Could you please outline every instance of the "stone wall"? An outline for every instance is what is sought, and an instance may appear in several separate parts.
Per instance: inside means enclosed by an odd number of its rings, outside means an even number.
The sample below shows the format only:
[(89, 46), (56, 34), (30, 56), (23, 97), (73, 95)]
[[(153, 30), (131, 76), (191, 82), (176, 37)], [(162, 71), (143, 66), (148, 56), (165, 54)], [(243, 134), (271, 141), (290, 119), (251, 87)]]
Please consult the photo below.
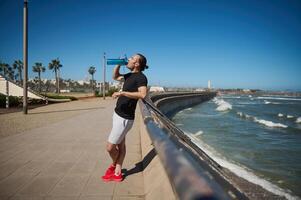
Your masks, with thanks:
[[(171, 94), (171, 96), (166, 96), (160, 99), (158, 99), (154, 102), (157, 108), (168, 117), (170, 118), (171, 117), (176, 113), (181, 110), (199, 104), (212, 98), (217, 94), (213, 92), (201, 92), (203, 93), (199, 93), (181, 94), (177, 95)], [(152, 98), (156, 99), (155, 94)]]

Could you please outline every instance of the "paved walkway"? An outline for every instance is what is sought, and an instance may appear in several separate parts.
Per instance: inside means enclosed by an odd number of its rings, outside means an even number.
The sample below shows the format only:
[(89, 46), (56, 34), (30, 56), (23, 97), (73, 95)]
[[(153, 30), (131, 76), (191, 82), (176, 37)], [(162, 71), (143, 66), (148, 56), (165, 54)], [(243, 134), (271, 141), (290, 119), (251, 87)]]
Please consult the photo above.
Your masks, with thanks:
[[(112, 122), (112, 114), (116, 101), (111, 99), (107, 100), (98, 99), (81, 100), (74, 103), (64, 103), (47, 106), (29, 110), (29, 114), (25, 116), (21, 113), (12, 113), (0, 115), (0, 125), (0, 129), (8, 132), (6, 137), (0, 138), (0, 199), (25, 200), (37, 200), (44, 199), (49, 200), (56, 199), (79, 200), (120, 199), (144, 199), (143, 177), (142, 172), (140, 172), (127, 176), (123, 182), (119, 183), (112, 182), (108, 183), (103, 183), (100, 177), (104, 173), (105, 169), (110, 163), (109, 157), (105, 150), (107, 136), (110, 131)], [(133, 128), (128, 135), (127, 140), (127, 154), (125, 159), (124, 168), (129, 170), (135, 167), (135, 164), (141, 161), (140, 137), (137, 126), (138, 120), (136, 120)], [(25, 122), (32, 123), (32, 120), (47, 120), (47, 115), (59, 119), (39, 124), (35, 127), (34, 125), (27, 127), (25, 131), (17, 131), (12, 127), (4, 129), (3, 121), (6, 118), (18, 119), (10, 125), (20, 126), (20, 120)], [(74, 113), (72, 114), (67, 114), (67, 117), (62, 117), (67, 113)], [(10, 129), (13, 130), (14, 134), (9, 133)]]

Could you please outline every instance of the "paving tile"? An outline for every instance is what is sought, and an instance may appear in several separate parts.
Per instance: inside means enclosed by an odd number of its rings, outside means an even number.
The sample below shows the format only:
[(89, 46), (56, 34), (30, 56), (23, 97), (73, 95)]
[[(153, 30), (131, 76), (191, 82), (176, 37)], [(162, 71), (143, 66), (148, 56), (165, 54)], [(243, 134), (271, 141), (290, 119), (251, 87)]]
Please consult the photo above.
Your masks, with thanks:
[(145, 198), (144, 195), (138, 196), (132, 195), (134, 196), (128, 195), (130, 196), (115, 196), (114, 195), (113, 200), (143, 200)]
[(73, 167), (69, 170), (68, 174), (79, 174), (88, 175), (92, 173), (95, 168), (96, 164), (97, 161), (89, 161), (85, 162), (79, 162), (73, 165)]
[(0, 180), (1, 180), (6, 177), (8, 176), (21, 167), (25, 165), (25, 164), (30, 161), (28, 161), (20, 160), (22, 161), (16, 160), (11, 160), (5, 163), (0, 166)]
[(97, 196), (79, 196), (81, 197), (77, 200), (112, 200), (112, 196), (109, 196), (99, 195)]
[(24, 195), (18, 195), (14, 196), (8, 200), (44, 200), (44, 197), (42, 196), (38, 196)]
[(59, 183), (57, 183), (53, 189), (49, 192), (49, 195), (54, 196), (79, 196), (81, 191), (86, 184), (89, 178), (89, 176), (87, 175), (69, 175), (62, 178)]
[(36, 161), (31, 161), (27, 163), (22, 167), (21, 167), (14, 172), (14, 174), (18, 174), (21, 175), (25, 174), (30, 175), (36, 175), (48, 167), (50, 163), (50, 161), (46, 162)]
[(10, 150), (6, 150), (0, 153), (0, 164), (2, 164), (9, 160), (18, 154), (22, 152), (22, 150), (12, 149), (8, 149)]
[(45, 170), (43, 170), (41, 174), (46, 175), (51, 175), (64, 174), (68, 172), (68, 170), (70, 170), (75, 163), (76, 162), (53, 162), (52, 164), (48, 166)]
[(140, 195), (140, 196), (144, 195), (144, 185), (142, 172), (137, 174), (133, 174), (129, 176), (126, 177), (122, 182), (118, 183), (116, 183), (116, 186), (114, 192), (114, 197), (115, 195), (122, 196), (135, 196)]
[(14, 174), (9, 176), (0, 182), (0, 195), (6, 195), (11, 196), (15, 194), (20, 188), (31, 180), (33, 179), (33, 175), (29, 175), (25, 174), (22, 175)]
[(47, 195), (50, 190), (57, 184), (62, 177), (58, 176), (39, 176), (35, 178), (34, 179), (34, 180), (26, 185), (18, 192), (18, 194), (23, 195), (41, 195), (39, 196)]
[(67, 151), (63, 152), (61, 156), (57, 158), (59, 159), (55, 160), (58, 162), (75, 162), (81, 157), (79, 156), (83, 153), (81, 151), (77, 151), (78, 150), (74, 151)]
[(0, 200), (7, 200), (11, 197), (10, 196), (4, 195), (0, 195)]
[(44, 200), (76, 200), (79, 198), (77, 197), (63, 196), (47, 196), (42, 199)]
[(84, 196), (95, 195), (99, 195), (104, 196), (102, 195), (108, 196), (113, 195), (113, 190), (115, 186), (115, 182), (110, 182), (106, 183), (101, 180), (101, 175), (97, 176), (91, 176), (88, 182), (83, 189), (81, 193)]

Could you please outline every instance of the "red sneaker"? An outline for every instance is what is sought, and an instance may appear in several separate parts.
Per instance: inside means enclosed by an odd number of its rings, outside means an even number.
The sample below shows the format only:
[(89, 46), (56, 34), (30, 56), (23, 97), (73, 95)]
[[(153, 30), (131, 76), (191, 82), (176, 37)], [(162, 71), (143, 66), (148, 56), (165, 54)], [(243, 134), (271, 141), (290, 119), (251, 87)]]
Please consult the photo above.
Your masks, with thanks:
[(110, 166), (109, 167), (106, 171), (104, 175), (102, 177), (103, 181), (107, 182), (112, 180), (112, 176), (114, 175), (115, 171), (115, 166), (112, 165)]
[(121, 173), (118, 175), (112, 174), (114, 175), (110, 178), (114, 181), (117, 182), (121, 182), (123, 179), (123, 177)]

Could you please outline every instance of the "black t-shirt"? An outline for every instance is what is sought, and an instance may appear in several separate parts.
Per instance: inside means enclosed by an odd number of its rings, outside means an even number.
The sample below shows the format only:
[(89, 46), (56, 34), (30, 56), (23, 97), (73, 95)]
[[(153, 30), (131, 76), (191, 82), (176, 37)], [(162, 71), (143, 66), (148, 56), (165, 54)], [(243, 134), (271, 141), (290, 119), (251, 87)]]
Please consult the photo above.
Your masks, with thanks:
[[(135, 117), (135, 111), (138, 99), (132, 99), (124, 96), (120, 96), (117, 101), (115, 112), (120, 116), (126, 119), (133, 120)], [(147, 86), (147, 79), (145, 75), (141, 72), (136, 72), (138, 73), (128, 73), (124, 75), (125, 82), (124, 83), (123, 87), (123, 91), (130, 92), (137, 92), (139, 87), (143, 86)]]

